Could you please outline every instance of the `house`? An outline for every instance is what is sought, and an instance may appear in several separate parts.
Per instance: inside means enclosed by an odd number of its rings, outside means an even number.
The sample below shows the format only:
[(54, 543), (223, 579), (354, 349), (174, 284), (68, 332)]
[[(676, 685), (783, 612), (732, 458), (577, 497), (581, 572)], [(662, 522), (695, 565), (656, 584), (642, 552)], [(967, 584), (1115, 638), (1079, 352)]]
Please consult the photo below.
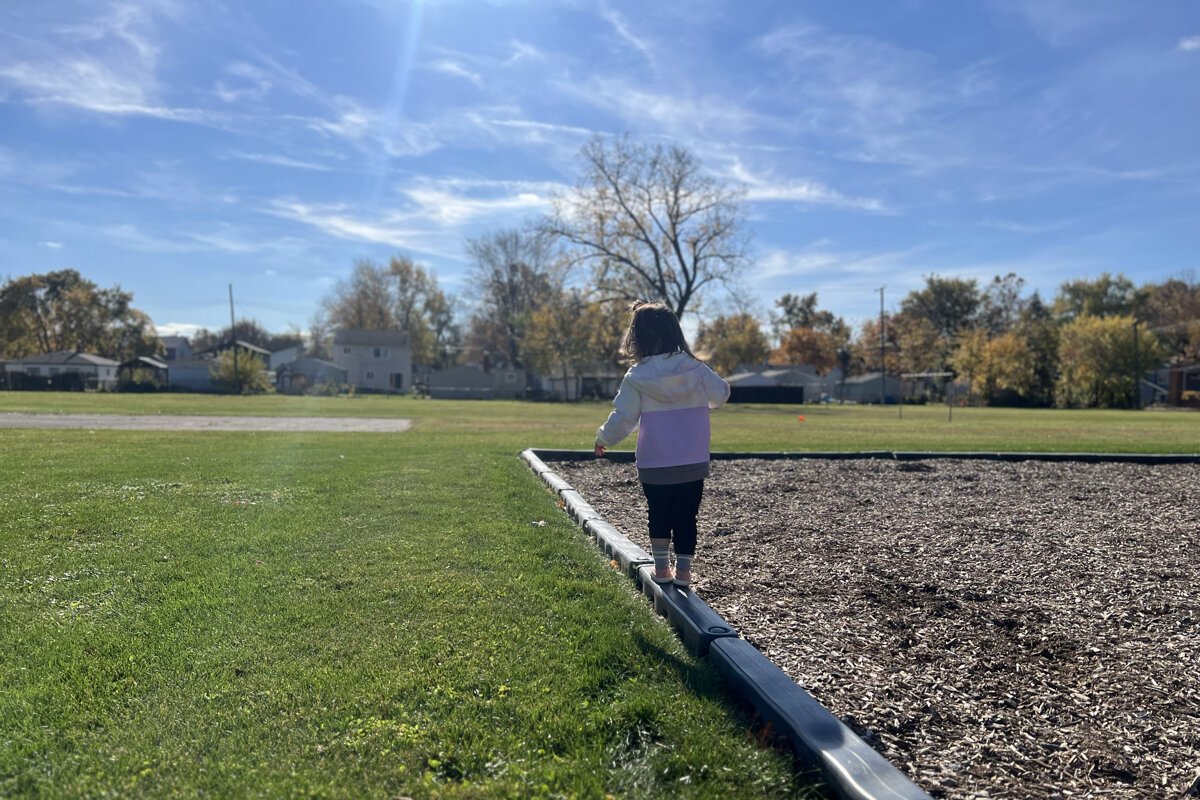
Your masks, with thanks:
[(77, 390), (102, 388), (111, 390), (116, 387), (119, 362), (99, 355), (69, 351), (59, 351), (7, 361), (4, 367), (9, 388), (73, 389)]
[(275, 369), (275, 387), (281, 392), (300, 395), (312, 387), (330, 385), (339, 388), (347, 384), (347, 374), (346, 370), (330, 362), (314, 358), (297, 358)]
[(534, 380), (538, 394), (551, 399), (570, 401), (593, 399), (610, 399), (616, 395), (626, 370), (610, 363), (600, 363), (588, 366), (565, 375), (563, 373), (539, 375)]
[(761, 372), (741, 372), (727, 378), (730, 388), (729, 401), (735, 403), (803, 403), (805, 399), (805, 388), (803, 383), (792, 383), (790, 374), (781, 370), (770, 370)]
[(428, 396), (437, 399), (489, 399), (498, 398), (519, 399), (525, 396), (527, 375), (524, 369), (510, 367), (487, 371), (477, 367), (464, 365), (429, 373), (423, 378)]
[(172, 389), (178, 389), (187, 391), (210, 392), (216, 391), (216, 387), (212, 380), (212, 372), (216, 362), (214, 358), (210, 357), (178, 359), (174, 361), (167, 362), (169, 370), (168, 377), (168, 386)]
[(191, 359), (193, 354), (191, 345), (189, 340), (183, 336), (170, 335), (158, 337), (163, 346), (163, 361), (171, 362), (179, 360), (186, 360)]
[(242, 340), (236, 340), (231, 342), (223, 342), (205, 350), (197, 352), (192, 351), (190, 347), (176, 351), (190, 354), (172, 361), (168, 359), (169, 375), (168, 386), (172, 389), (201, 392), (215, 392), (219, 389), (212, 378), (220, 353), (236, 348), (239, 357), (245, 354), (257, 356), (265, 365), (271, 353), (263, 348)]
[[(880, 402), (881, 388), (881, 373), (869, 373), (864, 375), (851, 377), (844, 380), (844, 394), (843, 399), (847, 402), (870, 404)], [(890, 374), (882, 377), (883, 403), (896, 403), (898, 399), (900, 390), (900, 382), (897, 377)]]
[(300, 359), (305, 349), (303, 345), (295, 345), (276, 351), (270, 353), (267, 365), (268, 369), (276, 370), (285, 365)]
[(792, 403), (815, 402), (835, 397), (842, 379), (842, 371), (836, 368), (822, 377), (813, 367), (806, 365), (774, 366), (763, 364), (759, 365), (739, 365), (737, 372), (727, 378), (731, 388), (730, 402), (771, 403)]
[(406, 392), (410, 390), (412, 365), (411, 351), (406, 334), (402, 331), (375, 331), (344, 329), (335, 332), (333, 346), (333, 363), (347, 373), (346, 383), (361, 390), (387, 392)]

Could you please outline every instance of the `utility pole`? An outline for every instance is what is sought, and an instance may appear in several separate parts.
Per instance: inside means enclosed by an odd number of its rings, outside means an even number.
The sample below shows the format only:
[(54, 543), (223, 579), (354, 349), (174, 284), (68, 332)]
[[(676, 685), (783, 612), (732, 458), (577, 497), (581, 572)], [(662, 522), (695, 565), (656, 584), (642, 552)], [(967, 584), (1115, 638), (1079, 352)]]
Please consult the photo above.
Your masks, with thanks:
[(883, 406), (885, 402), (886, 374), (886, 338), (884, 308), (884, 294), (887, 285), (878, 288), (880, 296), (880, 353), (881, 357), (880, 368), (880, 405)]
[(242, 390), (240, 377), (240, 373), (238, 369), (238, 359), (236, 333), (236, 327), (234, 311), (234, 303), (232, 282), (229, 285), (229, 297), (231, 321), (230, 335), (231, 339), (233, 354), (233, 367), (234, 371), (236, 392), (239, 396)]
[(1135, 317), (1133, 324), (1134, 373), (1133, 378), (1133, 408), (1140, 410), (1141, 406), (1140, 395), (1140, 359), (1138, 329), (1138, 321)]

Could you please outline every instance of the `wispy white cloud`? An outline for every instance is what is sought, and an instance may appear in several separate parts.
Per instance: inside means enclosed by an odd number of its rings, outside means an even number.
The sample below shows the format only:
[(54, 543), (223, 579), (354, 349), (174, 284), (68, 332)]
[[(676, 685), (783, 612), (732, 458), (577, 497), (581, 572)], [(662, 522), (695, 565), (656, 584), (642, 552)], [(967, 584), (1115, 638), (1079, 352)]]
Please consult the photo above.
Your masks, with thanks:
[(173, 322), (169, 322), (164, 324), (155, 324), (156, 333), (160, 336), (181, 336), (190, 338), (206, 326), (192, 323)]
[(1032, 223), (992, 217), (988, 217), (977, 223), (980, 227), (989, 228), (1005, 232), (1026, 235), (1040, 235), (1060, 231), (1070, 226), (1073, 222), (1069, 220), (1058, 220)]
[(1178, 44), (1178, 49), (1185, 51), (1200, 51), (1200, 35), (1195, 35), (1181, 39)]
[(644, 38), (636, 34), (628, 21), (623, 15), (609, 7), (606, 2), (601, 4), (601, 14), (604, 19), (614, 30), (621, 39), (639, 53), (652, 68), (657, 68), (657, 62), (653, 45)]
[(733, 98), (713, 95), (690, 95), (682, 85), (669, 91), (656, 91), (619, 77), (602, 76), (581, 82), (563, 81), (557, 83), (557, 89), (565, 95), (572, 96), (618, 117), (624, 125), (636, 130), (650, 129), (685, 139), (700, 135), (716, 138), (767, 128), (772, 129), (779, 127), (775, 119), (750, 111)]
[(490, 183), (492, 187), (504, 190), (500, 195), (487, 197), (471, 196), (461, 191), (467, 184), (451, 181), (447, 182), (432, 182), (407, 188), (402, 191), (415, 205), (414, 213), (422, 219), (444, 226), (458, 226), (481, 219), (549, 209), (551, 192), (561, 187), (553, 184)]
[(174, 254), (195, 252), (202, 248), (195, 243), (148, 232), (136, 225), (128, 223), (96, 226), (96, 231), (107, 240), (121, 247), (139, 252), (165, 254)]
[(469, 69), (460, 63), (450, 59), (440, 59), (433, 62), (429, 65), (431, 69), (440, 73), (465, 80), (471, 83), (478, 88), (482, 89), (483, 85), (483, 80), (480, 74)]
[(345, 204), (310, 204), (291, 199), (276, 199), (267, 209), (268, 213), (313, 227), (333, 237), (346, 240), (368, 242), (406, 249), (421, 249), (423, 231), (411, 225), (408, 214), (393, 212), (386, 212), (373, 219), (360, 218), (351, 207)]
[(816, 292), (821, 305), (843, 315), (849, 324), (856, 325), (878, 312), (878, 287), (886, 285), (891, 307), (896, 306), (896, 299), (923, 284), (923, 275), (930, 271), (926, 259), (933, 248), (927, 244), (894, 250), (872, 251), (842, 249), (829, 240), (820, 240), (798, 250), (774, 248), (760, 255), (746, 283), (759, 296), (778, 296), (784, 292), (801, 293)]
[(57, 250), (64, 248), (64, 243), (56, 241), (43, 241), (38, 244), (43, 247), (50, 249)]
[(958, 72), (939, 70), (931, 55), (870, 36), (835, 32), (799, 22), (767, 33), (756, 40), (756, 48), (766, 59), (764, 68), (774, 77), (761, 91), (776, 102), (774, 127), (832, 148), (840, 158), (872, 164), (901, 166), (915, 172), (930, 172), (968, 162), (970, 143), (955, 126), (963, 109), (980, 103), (997, 85), (986, 61), (973, 64)]
[(542, 50), (531, 44), (520, 40), (515, 39), (510, 41), (509, 46), (511, 50), (511, 54), (503, 63), (506, 65), (512, 65), (524, 61), (540, 61), (545, 59), (546, 55)]
[(769, 282), (779, 278), (798, 278), (816, 271), (832, 267), (839, 263), (839, 257), (831, 252), (820, 250), (793, 252), (778, 248), (774, 248), (762, 254), (756, 259), (752, 278), (757, 283)]
[(461, 240), (479, 225), (512, 225), (531, 214), (549, 208), (551, 194), (564, 188), (558, 183), (452, 178), (418, 180), (397, 190), (404, 202), (369, 213), (347, 203), (314, 203), (294, 198), (277, 198), (264, 210), (269, 214), (304, 224), (339, 239), (366, 242), (422, 252), (444, 254), (461, 247)]
[(212, 223), (207, 230), (173, 230), (164, 232), (130, 223), (90, 226), (88, 232), (99, 233), (104, 239), (120, 248), (142, 253), (159, 254), (173, 254), (220, 253), (228, 255), (260, 255), (269, 254), (293, 258), (305, 250), (304, 242), (294, 238), (266, 236), (241, 230), (229, 224)]
[(267, 71), (246, 62), (235, 62), (226, 66), (226, 73), (230, 78), (216, 82), (215, 92), (222, 101), (229, 103), (256, 102), (263, 99), (275, 85), (273, 78)]
[(483, 122), (489, 125), (520, 130), (540, 134), (563, 134), (574, 137), (589, 137), (595, 134), (594, 130), (582, 127), (519, 119), (487, 119)]
[(175, 106), (163, 102), (157, 72), (161, 48), (156, 40), (158, 17), (178, 13), (170, 2), (143, 3), (113, 3), (85, 22), (75, 22), (48, 28), (35, 44), (8, 50), (0, 59), (0, 82), (30, 104), (46, 107), (57, 106), (112, 116), (143, 116), (182, 122), (212, 124), (221, 122), (221, 117), (203, 109)]
[(1001, 13), (1014, 13), (1021, 17), (1037, 36), (1049, 44), (1058, 47), (1077, 44), (1105, 29), (1117, 25), (1122, 21), (1144, 13), (1142, 4), (1134, 0), (1107, 0), (1103, 2), (1077, 2), (1073, 0), (993, 0), (992, 5)]
[(443, 143), (434, 124), (396, 120), (394, 115), (381, 110), (369, 108), (349, 98), (336, 96), (332, 101), (336, 112), (330, 117), (317, 117), (299, 118), (309, 129), (323, 136), (344, 140), (364, 150), (381, 152), (389, 157), (406, 157), (423, 155), (439, 149)]
[(235, 159), (270, 165), (313, 171), (329, 171), (333, 168), (324, 164), (292, 158), (281, 154), (233, 151), (218, 156), (223, 159)]
[[(466, 121), (477, 128), (494, 142), (497, 147), (524, 147), (536, 151), (538, 158), (547, 164), (556, 164), (565, 170), (570, 169), (583, 143), (598, 132), (588, 128), (534, 120), (495, 116), (484, 111), (468, 113)], [(519, 113), (519, 109), (506, 110), (502, 113)]]
[(836, 34), (812, 25), (797, 24), (773, 31), (759, 39), (760, 49), (790, 69), (795, 78), (786, 87), (786, 91), (798, 94), (799, 107), (807, 110), (798, 123), (813, 128), (835, 126), (843, 133), (866, 138), (892, 136), (909, 128), (939, 103), (938, 88), (944, 79), (937, 78), (931, 57), (869, 36)]
[(728, 178), (745, 186), (747, 199), (753, 202), (791, 202), (884, 213), (890, 213), (882, 201), (874, 198), (850, 197), (817, 181), (791, 179), (780, 180), (768, 175), (762, 175), (751, 172), (739, 159), (735, 159), (725, 173)]

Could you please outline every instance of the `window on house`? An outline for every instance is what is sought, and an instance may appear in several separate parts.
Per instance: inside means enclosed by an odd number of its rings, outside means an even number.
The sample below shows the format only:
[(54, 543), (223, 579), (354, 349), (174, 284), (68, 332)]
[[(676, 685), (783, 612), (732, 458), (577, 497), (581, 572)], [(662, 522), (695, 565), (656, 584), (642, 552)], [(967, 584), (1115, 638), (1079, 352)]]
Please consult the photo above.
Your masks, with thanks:
[(50, 367), (49, 370), (49, 374), (51, 375), (55, 375), (59, 374), (59, 368), (54, 367)]
[(375, 358), (389, 358), (389, 348), (380, 348), (378, 347), (374, 349), (373, 354)]
[(351, 352), (351, 348), (347, 346), (346, 346), (344, 347), (343, 348), (343, 354), (349, 355)]
[(516, 374), (512, 372), (508, 372), (505, 376), (506, 383), (516, 383)]
[(40, 374), (40, 367), (32, 366), (27, 368), (28, 374), (32, 375), (36, 375)]
[(365, 376), (367, 380), (373, 380), (374, 378), (374, 373), (369, 371), (365, 373)]

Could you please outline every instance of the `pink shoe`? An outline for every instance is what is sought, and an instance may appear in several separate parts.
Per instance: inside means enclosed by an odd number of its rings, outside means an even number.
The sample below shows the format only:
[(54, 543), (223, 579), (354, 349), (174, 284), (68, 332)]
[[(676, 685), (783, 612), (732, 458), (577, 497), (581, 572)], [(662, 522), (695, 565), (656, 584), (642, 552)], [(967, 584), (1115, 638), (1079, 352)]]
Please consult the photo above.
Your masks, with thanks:
[(671, 585), (676, 578), (669, 568), (663, 573), (661, 573), (657, 570), (653, 570), (651, 577), (653, 582), (659, 585)]

